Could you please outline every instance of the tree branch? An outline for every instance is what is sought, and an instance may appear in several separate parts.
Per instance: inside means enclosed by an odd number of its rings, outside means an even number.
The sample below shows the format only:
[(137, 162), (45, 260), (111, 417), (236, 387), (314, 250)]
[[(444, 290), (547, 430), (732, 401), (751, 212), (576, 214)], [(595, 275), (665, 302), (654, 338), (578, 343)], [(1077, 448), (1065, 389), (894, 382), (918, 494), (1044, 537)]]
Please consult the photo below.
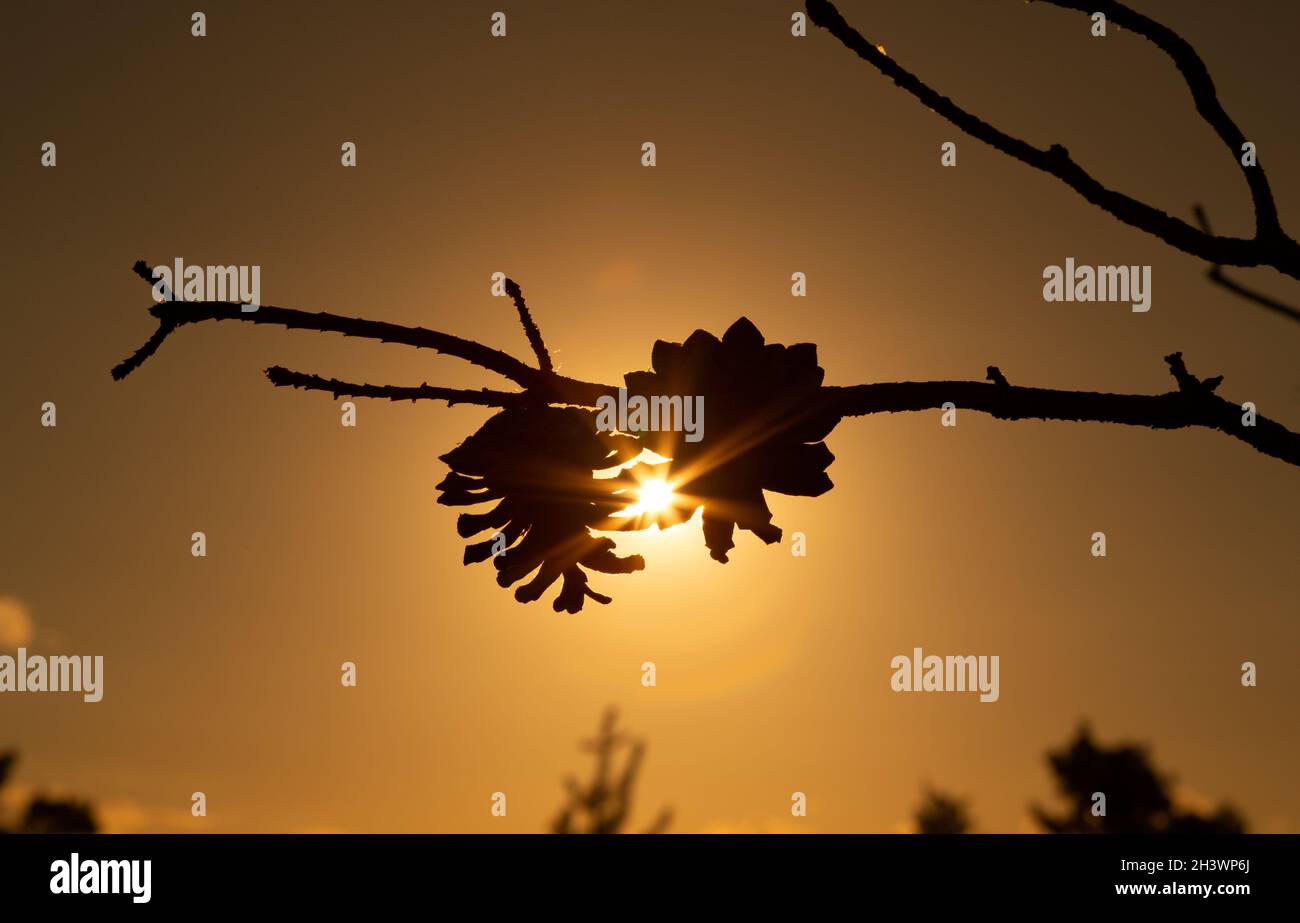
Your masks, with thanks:
[(358, 384), (290, 370), (280, 366), (272, 366), (264, 372), (273, 385), (330, 392), (335, 398), (342, 396), (376, 398), (386, 398), (392, 401), (407, 400), (445, 400), (450, 407), (460, 403), (496, 407), (505, 407), (523, 398), (523, 392), (504, 392), (485, 389), (477, 390), (462, 390), (431, 386), (426, 383), (416, 386), (402, 386)]
[[(1300, 435), (1258, 414), (1252, 427), (1242, 424), (1243, 408), (1213, 393), (1223, 378), (1201, 380), (1187, 372), (1179, 352), (1165, 358), (1179, 386), (1177, 391), (1154, 395), (1133, 395), (1011, 386), (997, 366), (987, 367), (988, 381), (946, 381), (875, 383), (844, 387), (822, 387), (818, 404), (845, 416), (940, 409), (946, 402), (1007, 420), (1036, 419), (1106, 422), (1166, 429), (1200, 426), (1217, 430), (1287, 462), (1300, 467)], [(356, 384), (276, 367), (265, 370), (273, 384), (354, 396), (406, 400), (429, 399), (498, 407), (522, 399), (594, 407), (599, 397), (618, 394), (617, 387), (578, 380), (532, 368), (505, 354), (469, 340), (420, 328), (272, 307), (245, 313), (237, 302), (163, 302), (150, 309), (160, 320), (160, 329), (150, 340), (114, 370), (114, 378), (123, 378), (144, 361), (175, 327), (207, 319), (235, 319), (280, 324), (295, 329), (323, 330), (437, 349), (507, 375), (525, 386), (524, 392), (457, 390), (424, 385), (414, 387)]]
[(1145, 203), (1105, 187), (1074, 161), (1063, 146), (1055, 144), (1044, 150), (1005, 133), (962, 108), (906, 70), (848, 24), (830, 0), (806, 0), (808, 16), (855, 53), (959, 129), (1015, 159), (1055, 177), (1115, 218), (1153, 235), (1176, 248), (1216, 264), (1249, 267), (1265, 265), (1300, 280), (1300, 245), (1281, 229), (1272, 195), (1262, 166), (1245, 167), (1239, 162), (1244, 135), (1221, 107), (1207, 69), (1192, 47), (1173, 31), (1113, 0), (1042, 0), (1058, 6), (1088, 12), (1103, 12), (1108, 19), (1150, 40), (1170, 56), (1186, 80), (1199, 113), (1226, 144), (1249, 184), (1256, 216), (1256, 236), (1251, 239), (1214, 236)]
[[(114, 370), (115, 379), (125, 377), (153, 353), (170, 332), (181, 326), (206, 320), (239, 320), (256, 324), (275, 324), (291, 329), (307, 329), (430, 349), (460, 358), (501, 375), (525, 387), (538, 382), (538, 372), (507, 353), (452, 335), (420, 327), (411, 327), (385, 322), (346, 317), (324, 312), (309, 312), (264, 304), (254, 311), (244, 311), (245, 305), (233, 302), (171, 300), (157, 303), (150, 308), (150, 313), (160, 320), (160, 329), (144, 347)], [(136, 273), (145, 275), (148, 271), (143, 261), (135, 265)]]
[[(1221, 265), (1213, 264), (1207, 272), (1208, 278), (1216, 284), (1244, 299), (1281, 314), (1295, 321), (1300, 321), (1300, 309), (1244, 286), (1229, 278), (1223, 274)], [(1202, 206), (1198, 204), (1193, 207), (1199, 224), (1206, 233), (1211, 233), (1208, 218)]]
[(1032, 419), (1103, 422), (1168, 429), (1198, 426), (1220, 431), (1288, 464), (1300, 466), (1300, 435), (1258, 414), (1252, 427), (1243, 424), (1243, 407), (1214, 394), (1223, 377), (1201, 380), (1187, 372), (1180, 352), (1164, 357), (1179, 386), (1177, 390), (1157, 395), (1135, 395), (1010, 386), (998, 372), (993, 382), (958, 381), (900, 382), (823, 388), (823, 400), (846, 417), (876, 413), (940, 409), (947, 401), (959, 408), (979, 411), (1004, 420)]
[[(259, 324), (274, 324), (288, 328), (330, 332), (433, 350), (463, 359), (488, 370), (496, 372), (555, 403), (572, 403), (593, 407), (599, 395), (618, 392), (615, 387), (560, 376), (551, 371), (535, 369), (506, 353), (463, 338), (420, 327), (411, 327), (385, 322), (264, 305), (253, 311), (245, 311), (242, 304), (231, 302), (211, 302), (163, 301), (152, 306), (149, 312), (159, 320), (159, 328), (148, 341), (112, 370), (113, 378), (120, 381), (144, 363), (176, 328), (206, 320), (237, 320)], [(155, 281), (144, 260), (133, 266), (135, 272), (151, 284)]]
[(521, 289), (518, 284), (508, 277), (505, 281), (505, 288), (517, 308), (526, 336), (538, 360), (540, 369), (544, 372), (553, 372), (553, 366), (551, 358), (538, 329), (526, 305)]
[(168, 322), (161, 322), (153, 335), (134, 352), (111, 370), (111, 374), (114, 380), (122, 380), (134, 371), (155, 353), (164, 340), (175, 330), (176, 324)]

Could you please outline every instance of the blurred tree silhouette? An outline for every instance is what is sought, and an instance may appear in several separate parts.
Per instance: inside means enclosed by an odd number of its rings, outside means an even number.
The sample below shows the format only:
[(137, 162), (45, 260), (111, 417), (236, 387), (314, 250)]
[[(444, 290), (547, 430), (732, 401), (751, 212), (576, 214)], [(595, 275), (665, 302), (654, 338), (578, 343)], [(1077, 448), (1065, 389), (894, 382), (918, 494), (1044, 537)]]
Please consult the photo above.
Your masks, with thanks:
[[(58, 799), (38, 795), (30, 801), (17, 826), (11, 828), (0, 819), (0, 834), (11, 833), (97, 833), (99, 828), (89, 803)], [(0, 753), (0, 790), (4, 786), (17, 759), (15, 751)]]
[[(645, 741), (629, 737), (616, 729), (618, 710), (611, 707), (606, 710), (596, 737), (582, 743), (581, 749), (595, 753), (596, 765), (592, 781), (584, 788), (574, 776), (567, 777), (564, 784), (570, 798), (552, 823), (552, 833), (611, 834), (625, 832), (631, 805), (633, 789), (645, 751)], [(672, 820), (672, 810), (664, 808), (645, 833), (662, 833)], [(630, 751), (617, 778), (612, 778), (616, 752), (626, 746)]]
[(973, 825), (970, 818), (966, 801), (927, 786), (921, 803), (916, 810), (914, 817), (918, 833), (927, 834), (961, 834), (971, 832)]
[[(1128, 744), (1107, 748), (1095, 743), (1086, 723), (1080, 726), (1073, 741), (1060, 750), (1048, 753), (1048, 762), (1056, 778), (1060, 793), (1068, 803), (1062, 814), (1054, 815), (1036, 804), (1031, 807), (1034, 817), (1045, 831), (1056, 833), (1245, 833), (1245, 820), (1229, 805), (1222, 805), (1211, 815), (1202, 815), (1176, 806), (1171, 789), (1172, 780), (1154, 768), (1144, 747)], [(1094, 793), (1105, 794), (1105, 815), (1094, 815)]]

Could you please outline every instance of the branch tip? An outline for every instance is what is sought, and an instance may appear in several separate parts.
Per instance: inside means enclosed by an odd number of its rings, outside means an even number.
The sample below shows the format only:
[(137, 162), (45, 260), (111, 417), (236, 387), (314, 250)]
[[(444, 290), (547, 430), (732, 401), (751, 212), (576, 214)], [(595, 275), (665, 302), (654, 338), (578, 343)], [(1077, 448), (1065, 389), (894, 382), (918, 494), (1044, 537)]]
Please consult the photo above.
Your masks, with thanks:
[(505, 282), (505, 290), (516, 306), (525, 334), (543, 372), (553, 372), (552, 360), (541, 336), (540, 331), (532, 317), (526, 305), (521, 288), (513, 279), (507, 278)]
[(1187, 370), (1181, 352), (1175, 352), (1165, 357), (1165, 361), (1169, 365), (1171, 373), (1178, 384), (1180, 391), (1196, 393), (1213, 393), (1225, 378), (1221, 375), (1203, 380), (1198, 378)]

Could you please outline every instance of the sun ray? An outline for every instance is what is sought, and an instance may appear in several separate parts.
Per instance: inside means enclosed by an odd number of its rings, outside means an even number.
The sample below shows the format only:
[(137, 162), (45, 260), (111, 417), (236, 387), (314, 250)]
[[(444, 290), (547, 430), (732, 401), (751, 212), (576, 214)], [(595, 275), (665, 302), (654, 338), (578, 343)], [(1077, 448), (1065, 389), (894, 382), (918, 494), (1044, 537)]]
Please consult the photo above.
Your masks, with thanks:
[(674, 495), (672, 487), (667, 481), (659, 479), (643, 482), (638, 493), (637, 507), (639, 512), (648, 513), (656, 513), (666, 509), (674, 502)]

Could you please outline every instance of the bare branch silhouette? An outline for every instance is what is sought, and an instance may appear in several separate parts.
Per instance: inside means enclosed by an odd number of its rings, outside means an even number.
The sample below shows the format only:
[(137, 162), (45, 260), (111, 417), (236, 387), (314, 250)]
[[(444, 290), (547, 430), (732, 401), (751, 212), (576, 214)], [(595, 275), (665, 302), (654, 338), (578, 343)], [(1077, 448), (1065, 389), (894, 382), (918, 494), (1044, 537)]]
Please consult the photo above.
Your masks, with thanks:
[[(554, 397), (558, 401), (574, 401), (592, 404), (598, 395), (614, 389), (563, 377), (531, 367), (505, 352), (459, 337), (420, 327), (409, 327), (393, 323), (346, 317), (324, 312), (310, 312), (264, 305), (253, 311), (245, 310), (246, 306), (233, 302), (175, 300), (159, 302), (150, 308), (150, 313), (159, 320), (159, 328), (150, 339), (111, 372), (118, 381), (133, 372), (156, 351), (163, 341), (178, 327), (207, 320), (237, 320), (258, 324), (273, 324), (288, 328), (328, 332), (433, 350), (462, 359), (499, 374), (520, 385)], [(135, 272), (151, 284), (155, 281), (145, 261), (138, 261), (133, 268)]]
[[(552, 833), (613, 834), (623, 832), (629, 816), (633, 791), (645, 752), (645, 742), (631, 738), (616, 730), (618, 711), (612, 707), (605, 712), (596, 738), (585, 742), (582, 748), (595, 754), (596, 764), (592, 780), (585, 788), (572, 776), (566, 777), (565, 786), (569, 799), (552, 824)], [(665, 808), (644, 832), (652, 834), (664, 832), (671, 822), (672, 810)], [(621, 772), (613, 776), (616, 753), (624, 747), (629, 751)]]
[(1201, 381), (1188, 373), (1179, 352), (1164, 357), (1179, 385), (1178, 390), (1152, 395), (1104, 393), (1012, 386), (1003, 382), (947, 381), (881, 383), (824, 389), (835, 407), (846, 416), (940, 408), (949, 401), (958, 408), (980, 411), (1004, 420), (1032, 419), (1107, 422), (1170, 430), (1196, 426), (1216, 430), (1288, 463), (1300, 467), (1300, 435), (1257, 414), (1253, 426), (1244, 425), (1242, 406), (1214, 394), (1222, 376)]
[(538, 360), (540, 369), (544, 372), (553, 372), (553, 366), (551, 358), (541, 336), (540, 332), (527, 307), (521, 290), (517, 283), (510, 279), (505, 279), (505, 290), (513, 301), (516, 307), (527, 338)]
[[(853, 386), (820, 386), (816, 407), (846, 416), (939, 409), (947, 402), (1006, 420), (1031, 419), (1102, 422), (1170, 429), (1198, 426), (1215, 429), (1293, 465), (1300, 465), (1300, 435), (1260, 415), (1254, 427), (1241, 425), (1241, 406), (1213, 394), (1221, 378), (1202, 383), (1186, 373), (1179, 352), (1165, 357), (1179, 382), (1179, 390), (1153, 395), (1125, 394), (1011, 386), (996, 365), (987, 368), (988, 381), (947, 381), (872, 383)], [(173, 302), (156, 303), (149, 312), (160, 319), (160, 328), (149, 341), (112, 371), (119, 381), (140, 366), (175, 327), (204, 320), (239, 320), (282, 325), (288, 328), (340, 333), (435, 350), (463, 358), (523, 385), (528, 391), (514, 392), (445, 389), (425, 384), (417, 387), (355, 384), (275, 367), (265, 370), (273, 384), (344, 395), (402, 400), (428, 399), (506, 407), (508, 399), (529, 393), (550, 403), (595, 407), (600, 396), (616, 396), (619, 386), (584, 381), (532, 368), (505, 353), (467, 339), (435, 331), (370, 320), (266, 306), (255, 312), (243, 312), (237, 302)], [(142, 260), (135, 267), (148, 280), (152, 279)], [(658, 340), (656, 350), (671, 345)]]
[(1086, 13), (1103, 12), (1108, 20), (1146, 38), (1171, 57), (1186, 82), (1199, 114), (1214, 129), (1240, 168), (1249, 187), (1255, 214), (1255, 237), (1249, 238), (1222, 237), (1191, 225), (1163, 211), (1103, 185), (1071, 158), (1066, 148), (1056, 143), (1044, 149), (1008, 134), (968, 112), (909, 72), (847, 23), (830, 0), (806, 0), (808, 16), (856, 54), (959, 129), (1011, 157), (1055, 177), (1089, 201), (1125, 223), (1153, 235), (1173, 247), (1218, 265), (1250, 267), (1267, 266), (1300, 280), (1300, 245), (1281, 228), (1274, 199), (1262, 165), (1243, 166), (1240, 157), (1246, 138), (1218, 101), (1216, 90), (1206, 66), (1192, 46), (1172, 30), (1114, 0), (1041, 0), (1053, 5)]
[[(612, 599), (590, 588), (588, 573), (628, 574), (645, 568), (640, 555), (617, 556), (613, 540), (596, 533), (661, 528), (688, 520), (701, 507), (703, 537), (712, 558), (726, 564), (737, 527), (771, 544), (782, 536), (765, 499), (768, 492), (815, 498), (834, 487), (826, 471), (835, 458), (824, 441), (845, 416), (955, 408), (982, 412), (1004, 420), (1030, 419), (1102, 422), (1170, 429), (1196, 426), (1217, 430), (1292, 465), (1300, 466), (1300, 434), (1216, 394), (1223, 376), (1202, 380), (1188, 372), (1179, 352), (1166, 356), (1177, 390), (1151, 396), (1013, 386), (997, 366), (987, 366), (986, 381), (925, 381), (826, 386), (814, 343), (769, 344), (751, 321), (740, 317), (720, 338), (698, 329), (682, 343), (655, 341), (650, 370), (626, 373), (623, 399), (677, 401), (680, 415), (690, 400), (709, 406), (708, 438), (692, 439), (685, 425), (619, 432), (590, 409), (619, 395), (619, 387), (568, 378), (470, 340), (422, 328), (267, 306), (246, 312), (239, 303), (164, 301), (149, 310), (160, 322), (159, 332), (113, 371), (119, 380), (141, 365), (174, 328), (203, 320), (233, 319), (356, 336), (439, 350), (495, 371), (525, 387), (514, 392), (348, 382), (274, 366), (265, 370), (272, 384), (350, 396), (414, 401), (424, 399), (502, 408), (459, 446), (439, 457), (452, 471), (438, 486), (440, 504), (460, 507), (496, 501), (490, 510), (458, 516), (457, 531), (464, 539), (492, 529), (490, 537), (465, 546), (465, 565), (492, 560), (499, 586), (514, 587), (517, 601), (534, 602), (559, 582), (555, 611), (578, 613), (589, 598), (606, 605)], [(666, 508), (631, 515), (647, 471), (670, 485), (671, 499)], [(541, 364), (550, 358), (515, 282), (508, 284)], [(641, 456), (646, 448), (669, 461), (651, 466)], [(146, 281), (153, 278), (143, 261), (134, 268)], [(616, 477), (594, 477), (610, 468), (624, 468)]]
[[(1242, 285), (1224, 275), (1220, 264), (1215, 263), (1207, 272), (1207, 277), (1217, 285), (1244, 299), (1281, 314), (1293, 320), (1300, 321), (1300, 309)], [(1198, 204), (1193, 207), (1199, 224), (1206, 233), (1211, 233), (1208, 218), (1202, 206)]]
[(358, 384), (290, 370), (278, 365), (265, 370), (266, 376), (274, 385), (329, 392), (336, 398), (343, 396), (354, 397), (385, 398), (391, 401), (444, 400), (451, 406), (458, 404), (469, 404), (497, 407), (505, 407), (519, 400), (522, 393), (495, 391), (484, 388), (478, 391), (452, 389), (433, 386), (423, 383), (418, 386), (401, 386)]

